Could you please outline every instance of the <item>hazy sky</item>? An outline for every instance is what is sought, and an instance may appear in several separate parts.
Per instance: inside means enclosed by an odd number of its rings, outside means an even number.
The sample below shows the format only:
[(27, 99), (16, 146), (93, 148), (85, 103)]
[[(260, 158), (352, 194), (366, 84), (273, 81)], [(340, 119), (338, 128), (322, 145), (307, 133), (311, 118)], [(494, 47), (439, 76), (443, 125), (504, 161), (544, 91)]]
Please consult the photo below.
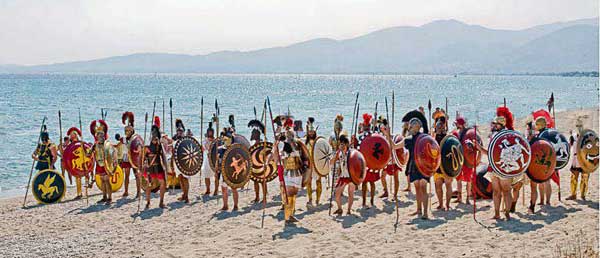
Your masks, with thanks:
[(456, 19), (467, 23), (502, 29), (519, 29), (546, 23), (594, 17), (598, 16), (598, 0), (389, 0), (385, 1), (365, 0), (305, 0), (301, 1), (249, 0), (179, 0), (175, 1), (143, 0), (138, 1), (110, 0), (87, 1), (81, 0), (0, 0), (0, 64), (41, 64), (89, 59), (143, 52), (159, 52), (201, 54), (223, 50), (249, 50), (284, 45), (319, 37), (339, 39), (349, 38), (387, 27), (403, 25), (417, 26), (439, 19)]

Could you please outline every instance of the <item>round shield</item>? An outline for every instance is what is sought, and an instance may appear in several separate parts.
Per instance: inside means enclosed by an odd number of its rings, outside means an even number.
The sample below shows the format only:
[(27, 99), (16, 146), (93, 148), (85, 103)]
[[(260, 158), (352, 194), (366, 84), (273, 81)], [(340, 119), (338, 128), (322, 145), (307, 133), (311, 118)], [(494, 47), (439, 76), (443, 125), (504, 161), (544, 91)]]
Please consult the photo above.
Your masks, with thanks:
[(66, 183), (64, 179), (61, 174), (54, 170), (46, 169), (38, 172), (33, 179), (32, 184), (32, 192), (35, 198), (39, 203), (48, 204), (59, 202), (63, 197), (66, 191)]
[(134, 134), (129, 142), (128, 151), (128, 155), (127, 155), (130, 163), (133, 168), (136, 169), (142, 166), (142, 151), (144, 143), (144, 141), (141, 136), (138, 135), (138, 134)]
[(235, 134), (237, 135), (234, 135), (233, 143), (238, 143), (243, 145), (244, 147), (248, 148), (252, 147), (250, 145), (250, 143), (244, 136)]
[(537, 138), (530, 144), (531, 150), (531, 161), (528, 168), (526, 172), (530, 179), (537, 183), (541, 183), (545, 182), (550, 179), (556, 167), (556, 153), (551, 143), (545, 140), (546, 139)]
[(561, 169), (567, 166), (570, 159), (571, 152), (569, 142), (565, 136), (554, 129), (547, 129), (540, 133), (539, 137), (549, 142), (553, 147), (556, 153), (556, 169)]
[(585, 129), (580, 135), (577, 141), (577, 147), (576, 145), (577, 153), (577, 157), (580, 165), (584, 173), (590, 173), (594, 172), (598, 169), (599, 163), (599, 148), (600, 148), (598, 135), (593, 130)]
[(221, 168), (221, 176), (223, 176), (223, 179), (227, 185), (234, 189), (243, 187), (248, 181), (250, 177), (251, 164), (251, 160), (249, 151), (246, 147), (239, 143), (235, 143), (230, 146), (225, 152), (223, 156), (223, 160)]
[[(114, 172), (110, 177), (110, 181), (109, 181), (111, 186), (112, 192), (116, 192), (117, 191), (122, 187), (124, 180), (124, 174), (122, 168), (118, 165)], [(99, 189), (102, 189), (102, 181), (100, 176), (96, 174), (95, 179), (96, 184)]]
[[(302, 187), (303, 187), (307, 184), (308, 184), (311, 179), (311, 174), (307, 172), (311, 166), (310, 154), (309, 153), (307, 146), (299, 139), (300, 138), (296, 139), (296, 144), (299, 146), (301, 151), (300, 156), (303, 166), (301, 167), (300, 171), (303, 177), (302, 183)], [(304, 164), (307, 164), (305, 168)]]
[(494, 135), (489, 144), (488, 149), (488, 153), (489, 163), (495, 173), (502, 178), (511, 178), (519, 176), (527, 170), (531, 159), (531, 148), (529, 144), (519, 132), (511, 130), (502, 130)]
[(312, 146), (311, 157), (311, 162), (313, 165), (315, 171), (321, 176), (326, 176), (331, 172), (330, 162), (333, 150), (331, 146), (326, 139), (322, 137), (318, 137)]
[(431, 177), (440, 166), (441, 160), (440, 150), (440, 146), (433, 137), (427, 134), (420, 134), (417, 138), (415, 142), (415, 164), (417, 168), (422, 175), (426, 177)]
[(466, 132), (460, 135), (459, 138), (462, 145), (464, 161), (464, 165), (469, 168), (473, 168), (477, 166), (481, 161), (481, 153), (477, 149), (476, 144), (482, 145), (482, 141), (480, 135), (477, 133), (475, 128), (468, 128)]
[(374, 134), (365, 135), (361, 141), (359, 145), (359, 150), (363, 155), (365, 159), (368, 170), (375, 171), (383, 169), (386, 167), (391, 157), (391, 149), (390, 145), (384, 136), (380, 134), (372, 133)]
[(109, 141), (105, 141), (103, 146), (104, 156), (104, 167), (107, 173), (108, 174), (112, 176), (116, 170), (119, 165), (118, 159), (117, 150)]
[[(269, 142), (256, 142), (250, 149), (251, 162), (252, 166), (250, 177), (251, 180), (262, 183), (264, 181), (269, 182), (277, 177), (277, 167), (276, 162), (272, 161), (265, 167), (266, 158), (272, 153), (273, 143)], [(267, 176), (265, 178), (265, 169), (267, 170), (266, 173)]]
[(347, 162), (348, 171), (350, 175), (352, 181), (355, 185), (359, 185), (364, 181), (366, 174), (367, 167), (365, 158), (361, 152), (354, 149), (348, 149)]
[[(409, 158), (409, 153), (407, 149), (406, 151), (406, 148), (395, 149), (395, 155), (392, 155), (394, 160), (394, 162), (398, 167), (405, 166)], [(394, 144), (396, 144), (400, 143), (403, 139), (402, 135), (398, 134), (395, 134), (393, 138)]]
[(198, 173), (201, 169), (203, 158), (202, 147), (200, 143), (194, 138), (190, 136), (185, 136), (175, 142), (174, 151), (174, 160), (177, 167), (181, 173), (188, 176), (192, 176)]
[(209, 166), (210, 166), (212, 171), (217, 171), (217, 161), (218, 157), (217, 142), (220, 146), (222, 143), (220, 138), (214, 140), (209, 144), (207, 156), (209, 162)]
[(94, 164), (94, 160), (92, 156), (86, 156), (84, 152), (89, 152), (92, 146), (91, 144), (85, 143), (81, 148), (81, 142), (75, 142), (68, 145), (63, 152), (63, 156), (65, 168), (71, 176), (80, 177), (84, 176), (88, 174), (92, 171)]
[(462, 146), (458, 138), (453, 135), (449, 134), (444, 137), (440, 143), (441, 157), (441, 162), (440, 169), (446, 176), (454, 178), (460, 174), (464, 160)]
[(475, 192), (478, 197), (484, 199), (492, 199), (493, 195), (493, 190), (491, 182), (485, 177), (485, 176), (487, 172), (487, 166), (484, 166), (484, 169), (480, 170), (476, 173), (476, 177)]

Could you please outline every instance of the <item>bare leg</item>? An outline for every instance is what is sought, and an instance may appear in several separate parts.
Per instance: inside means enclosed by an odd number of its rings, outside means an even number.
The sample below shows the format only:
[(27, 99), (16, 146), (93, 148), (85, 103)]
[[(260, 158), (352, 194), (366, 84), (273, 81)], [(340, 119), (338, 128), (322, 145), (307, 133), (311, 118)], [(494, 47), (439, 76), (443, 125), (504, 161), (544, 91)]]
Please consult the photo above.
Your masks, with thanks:
[(210, 178), (205, 178), (204, 180), (205, 182), (206, 190), (203, 195), (209, 195), (210, 193)]
[(316, 205), (319, 205), (320, 203), (320, 199), (322, 192), (322, 178), (320, 177), (316, 179)]
[(494, 215), (493, 219), (500, 219), (500, 207), (502, 199), (502, 191), (500, 183), (500, 179), (495, 176), (492, 176), (493, 197), (494, 207)]
[(375, 191), (375, 182), (371, 182), (369, 183), (370, 187), (370, 197), (371, 195), (370, 203), (372, 207), (375, 207), (374, 203)]
[(467, 182), (466, 185), (466, 192), (467, 190), (466, 194), (467, 198), (466, 196), (466, 204), (470, 204), (470, 201), (469, 201), (472, 196), (471, 197), (472, 193), (472, 186), (471, 182)]
[(356, 186), (352, 183), (349, 183), (348, 186), (348, 205), (347, 214), (351, 214), (352, 207), (354, 199), (354, 194)]
[(238, 206), (239, 194), (237, 190), (238, 189), (232, 189), (233, 197), (234, 204), (233, 211), (237, 211), (238, 210)]
[(421, 189), (418, 184), (419, 181), (416, 181), (412, 184), (414, 184), (416, 195), (416, 202), (417, 208), (416, 212), (409, 214), (412, 216), (416, 216), (414, 215), (420, 216), (422, 213), (421, 207), (421, 203), (422, 197), (420, 196), (424, 193), (421, 192)]
[(409, 175), (406, 175), (406, 177), (407, 187), (402, 191), (411, 192), (411, 184)]
[(383, 188), (383, 192), (379, 197), (379, 198), (383, 198), (388, 197), (388, 189), (386, 180), (387, 174), (385, 171), (381, 173), (381, 183)]
[(343, 191), (345, 185), (341, 185), (335, 188), (335, 201), (337, 205), (338, 208), (337, 209), (334, 213), (334, 214), (341, 215), (342, 211), (343, 211), (342, 208), (341, 195)]
[(122, 196), (124, 197), (128, 196), (129, 180), (131, 169), (129, 168), (125, 168), (124, 171), (124, 192)]
[(552, 189), (551, 180), (548, 180), (548, 181), (544, 183), (545, 195), (546, 196), (545, 201), (546, 199), (546, 205), (550, 205), (550, 200), (552, 192)]
[(458, 195), (456, 200), (455, 203), (462, 203), (462, 182), (461, 180), (457, 180), (457, 191)]
[(539, 205), (544, 205), (545, 203), (545, 185), (542, 183), (538, 184), (537, 183), (539, 194), (540, 200)]
[(446, 197), (445, 209), (448, 210), (450, 209), (450, 203), (452, 195), (452, 179), (444, 179), (446, 194), (445, 199)]
[(160, 198), (159, 207), (161, 208), (165, 208), (164, 201), (164, 195), (166, 191), (166, 183), (164, 179), (159, 179), (160, 187)]
[(215, 189), (213, 195), (213, 196), (217, 196), (218, 195), (219, 183), (219, 179), (217, 174), (215, 174)]
[(535, 213), (535, 206), (537, 199), (538, 192), (537, 189), (537, 183), (535, 183), (532, 179), (530, 182), (531, 195), (530, 198), (530, 205), (528, 208), (528, 213), (531, 214)]
[(419, 184), (421, 189), (421, 194), (422, 200), (421, 202), (423, 213), (422, 219), (428, 219), (429, 217), (428, 215), (429, 195), (427, 191), (427, 186), (428, 184), (426, 180), (422, 179), (421, 179)]
[(136, 197), (137, 199), (141, 192), (141, 174), (134, 170), (136, 183), (136, 194), (135, 199)]
[(260, 192), (260, 188), (259, 183), (260, 182), (254, 181), (253, 186), (254, 184), (254, 189), (255, 197), (253, 201), (250, 203), (255, 203), (259, 202), (260, 198), (259, 196)]
[(436, 178), (434, 181), (435, 185), (435, 189), (436, 195), (438, 202), (438, 206), (435, 208), (439, 210), (444, 208), (443, 195), (443, 191), (442, 187), (444, 179), (442, 178)]
[(227, 187), (223, 186), (221, 188), (223, 202), (223, 206), (222, 206), (221, 210), (225, 211), (228, 210), (228, 191)]
[(367, 189), (367, 182), (363, 182), (362, 185), (362, 206), (365, 207), (366, 207), (366, 203)]
[(394, 200), (397, 200), (399, 188), (399, 179), (398, 172), (396, 172), (393, 177), (394, 183)]
[[(512, 184), (511, 180), (501, 180), (501, 185), (503, 198), (506, 205), (510, 205), (512, 202), (511, 184)], [(506, 207), (505, 214), (506, 219), (509, 220), (510, 220), (510, 216), (509, 207)]]

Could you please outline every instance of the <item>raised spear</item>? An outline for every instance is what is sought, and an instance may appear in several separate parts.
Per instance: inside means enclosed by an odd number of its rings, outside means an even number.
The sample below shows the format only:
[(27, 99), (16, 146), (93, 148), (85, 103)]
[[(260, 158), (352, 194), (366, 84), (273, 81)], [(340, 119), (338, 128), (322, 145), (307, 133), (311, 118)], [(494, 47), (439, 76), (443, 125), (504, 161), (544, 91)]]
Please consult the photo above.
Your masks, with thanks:
[[(25, 206), (29, 188), (31, 181), (33, 171), (35, 163), (36, 162), (35, 159), (32, 161), (32, 165), (30, 171), (28, 183), (26, 188), (26, 192), (24, 197), (23, 206), (24, 208)], [(44, 127), (45, 129), (45, 122), (47, 118), (45, 117), (44, 116), (40, 127), (40, 131), (38, 135), (38, 139), (36, 145), (36, 151), (38, 147), (39, 147), (41, 138), (41, 132), (42, 134)]]

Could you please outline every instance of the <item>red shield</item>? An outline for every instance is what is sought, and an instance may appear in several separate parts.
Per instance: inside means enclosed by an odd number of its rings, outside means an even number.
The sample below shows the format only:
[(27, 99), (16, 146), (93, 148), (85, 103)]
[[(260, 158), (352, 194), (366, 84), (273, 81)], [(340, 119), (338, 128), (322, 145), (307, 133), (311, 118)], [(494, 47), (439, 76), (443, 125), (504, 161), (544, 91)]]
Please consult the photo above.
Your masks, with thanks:
[[(406, 165), (407, 161), (408, 161), (409, 155), (408, 151), (404, 148), (394, 150), (396, 155), (393, 155), (394, 161), (395, 164), (400, 167)], [(400, 143), (403, 139), (402, 135), (398, 134), (393, 137), (394, 144), (395, 143), (396, 144)]]
[(502, 178), (511, 178), (519, 176), (527, 170), (531, 159), (531, 149), (529, 144), (519, 132), (508, 130), (503, 130), (499, 132), (492, 138), (488, 147), (488, 153), (489, 163), (495, 173)]
[(128, 155), (129, 161), (131, 165), (134, 169), (141, 167), (142, 161), (142, 151), (144, 143), (144, 141), (141, 136), (135, 134), (130, 141), (128, 149)]
[(366, 161), (362, 153), (354, 149), (350, 149), (347, 157), (347, 161), (348, 171), (350, 175), (351, 179), (354, 184), (358, 185), (362, 183), (366, 175)]
[(431, 135), (425, 134), (420, 134), (415, 142), (415, 164), (423, 176), (427, 177), (431, 177), (439, 167), (441, 163), (441, 150), (439, 145)]
[(81, 146), (81, 142), (75, 142), (68, 145), (65, 149), (63, 156), (65, 168), (71, 176), (80, 177), (87, 175), (93, 168), (94, 162), (93, 157), (86, 157), (83, 150), (84, 147), (87, 153), (91, 148), (93, 146), (89, 143), (84, 144), (83, 148)]
[(459, 136), (462, 145), (464, 160), (464, 165), (469, 168), (473, 168), (477, 166), (481, 161), (481, 156), (480, 152), (476, 148), (476, 142), (481, 145), (482, 143), (481, 137), (477, 134), (476, 129), (472, 128), (468, 128), (465, 134)]
[(379, 170), (384, 169), (387, 165), (391, 157), (391, 150), (390, 146), (385, 137), (379, 134), (371, 134), (364, 137), (360, 143), (359, 150), (362, 154), (366, 162), (367, 168), (371, 170)]
[(531, 161), (528, 168), (526, 172), (530, 179), (537, 183), (541, 183), (545, 182), (550, 179), (556, 167), (556, 153), (551, 143), (543, 139), (539, 139), (531, 144)]

